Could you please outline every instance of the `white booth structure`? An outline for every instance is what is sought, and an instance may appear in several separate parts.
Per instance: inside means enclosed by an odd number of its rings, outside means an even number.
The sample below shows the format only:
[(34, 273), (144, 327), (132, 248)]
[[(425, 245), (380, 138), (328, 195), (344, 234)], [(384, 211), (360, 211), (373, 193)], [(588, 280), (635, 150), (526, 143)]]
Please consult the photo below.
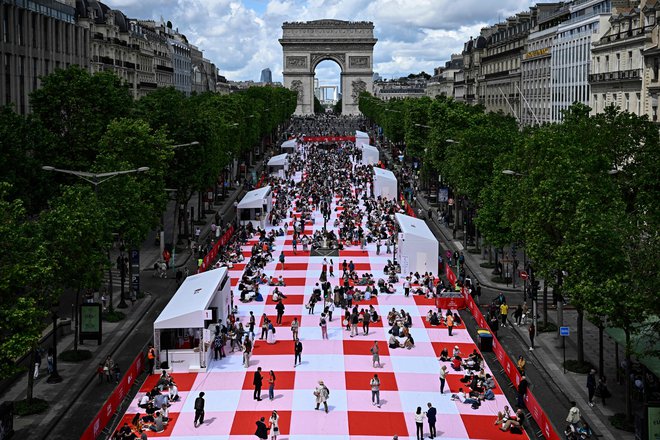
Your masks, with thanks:
[(373, 183), (373, 195), (376, 197), (380, 196), (387, 199), (396, 200), (398, 191), (397, 190), (397, 180), (392, 171), (378, 167), (373, 167), (374, 172)]
[(241, 225), (252, 223), (254, 227), (260, 227), (265, 228), (266, 220), (273, 206), (272, 197), (272, 189), (269, 185), (247, 192), (237, 206), (237, 216)]
[(282, 152), (292, 153), (296, 150), (297, 146), (297, 139), (292, 139), (286, 141), (282, 143), (281, 148)]
[(362, 152), (362, 159), (361, 163), (364, 165), (374, 165), (378, 163), (380, 159), (379, 158), (379, 151), (376, 147), (366, 144), (361, 146)]
[(397, 213), (395, 216), (398, 224), (399, 230), (397, 250), (397, 259), (401, 266), (401, 273), (406, 275), (412, 272), (418, 272), (422, 274), (426, 272), (431, 272), (438, 275), (438, 257), (439, 247), (438, 242), (426, 223), (426, 222), (415, 217)]
[(227, 268), (220, 268), (187, 277), (154, 323), (154, 345), (157, 355), (156, 367), (170, 370), (174, 372), (205, 372), (213, 355), (211, 347), (215, 325), (220, 318), (225, 323), (232, 307), (231, 284)]
[(279, 176), (281, 178), (285, 178), (285, 173), (288, 169), (288, 153), (284, 153), (279, 155), (274, 156), (269, 160), (267, 164), (269, 169), (269, 173), (275, 175)]
[(363, 145), (368, 145), (370, 141), (368, 133), (367, 133), (360, 131), (356, 131), (355, 138), (355, 143), (356, 147), (360, 147)]

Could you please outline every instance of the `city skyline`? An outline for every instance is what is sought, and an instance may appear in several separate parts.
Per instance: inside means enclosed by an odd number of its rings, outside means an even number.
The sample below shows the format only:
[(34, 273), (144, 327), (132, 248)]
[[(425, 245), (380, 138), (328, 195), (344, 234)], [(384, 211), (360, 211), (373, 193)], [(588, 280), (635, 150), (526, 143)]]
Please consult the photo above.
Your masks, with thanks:
[[(375, 2), (342, 0), (225, 0), (177, 2), (173, 0), (106, 0), (106, 5), (120, 10), (129, 17), (169, 21), (194, 44), (204, 51), (204, 55), (217, 65), (221, 74), (230, 80), (259, 80), (260, 71), (267, 65), (272, 69), (273, 81), (282, 82), (282, 51), (278, 41), (281, 36), (281, 24), (287, 21), (304, 21), (328, 18), (344, 20), (373, 21), (378, 42), (374, 52), (374, 70), (379, 72), (385, 80), (423, 71), (432, 74), (433, 68), (444, 64), (452, 53), (460, 52), (466, 40), (479, 34), (480, 29), (527, 9), (537, 2), (525, 0), (507, 0), (486, 3), (469, 0), (456, 7), (447, 0), (432, 2), (425, 0), (380, 0)], [(317, 68), (316, 75), (323, 85), (338, 85), (340, 68), (332, 62), (325, 62)]]

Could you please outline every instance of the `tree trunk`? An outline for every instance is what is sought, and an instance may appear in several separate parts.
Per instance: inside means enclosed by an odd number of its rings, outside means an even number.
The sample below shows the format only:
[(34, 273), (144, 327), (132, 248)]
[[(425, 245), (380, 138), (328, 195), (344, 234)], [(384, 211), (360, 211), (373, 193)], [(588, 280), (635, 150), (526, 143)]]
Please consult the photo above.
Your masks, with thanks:
[(631, 373), (631, 358), (630, 354), (631, 350), (630, 341), (630, 331), (626, 328), (624, 329), (626, 338), (625, 355), (625, 388), (626, 410), (626, 416), (629, 421), (632, 421), (632, 406)]
[(75, 299), (74, 314), (73, 318), (75, 323), (74, 328), (74, 352), (77, 352), (78, 348), (79, 336), (78, 328), (79, 330), (79, 317), (78, 308), (80, 292), (81, 288), (80, 289), (80, 285), (77, 289)]
[(583, 365), (584, 361), (584, 343), (583, 336), (584, 338), (583, 330), (584, 312), (582, 308), (578, 308), (577, 311), (578, 314), (577, 319), (577, 359), (579, 366)]
[(112, 264), (110, 250), (108, 247), (107, 254), (108, 260), (110, 264), (108, 268), (108, 292), (107, 292), (109, 300), (109, 309), (108, 309), (111, 313), (113, 310), (113, 283)]
[[(602, 322), (599, 322), (598, 328), (599, 332), (599, 364), (598, 366), (600, 375), (604, 375), (604, 338), (603, 340), (604, 332), (604, 326)], [(615, 367), (618, 368), (618, 366)]]
[(32, 402), (33, 397), (34, 377), (34, 370), (37, 359), (36, 356), (36, 346), (33, 346), (31, 350), (32, 352), (30, 358), (28, 371), (27, 373), (28, 375), (26, 401), (29, 406)]
[[(559, 327), (563, 326), (563, 301), (558, 301), (557, 310), (557, 326)], [(559, 336), (559, 332), (557, 329), (557, 337), (561, 339), (562, 343), (562, 347), (564, 346), (565, 342), (564, 337)]]
[(493, 255), (492, 249), (493, 250), (492, 246), (489, 246), (488, 251), (488, 261), (489, 265), (493, 263), (492, 257)]
[(548, 320), (548, 288), (546, 280), (544, 278), (543, 295), (543, 320), (544, 326), (547, 326)]
[(197, 217), (197, 221), (200, 221), (202, 217), (203, 211), (203, 190), (199, 190), (198, 193), (198, 202)]

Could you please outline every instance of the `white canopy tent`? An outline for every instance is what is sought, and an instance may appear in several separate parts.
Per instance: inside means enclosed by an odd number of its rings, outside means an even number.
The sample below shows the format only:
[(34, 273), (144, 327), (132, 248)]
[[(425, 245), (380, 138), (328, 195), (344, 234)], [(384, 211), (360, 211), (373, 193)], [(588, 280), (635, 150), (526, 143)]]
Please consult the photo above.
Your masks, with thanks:
[(157, 367), (167, 362), (167, 368), (175, 372), (184, 372), (205, 371), (211, 359), (211, 333), (218, 320), (226, 321), (232, 307), (231, 284), (227, 268), (220, 268), (187, 277), (154, 323), (154, 344), (159, 360)]
[(361, 131), (356, 131), (355, 138), (355, 146), (359, 148), (360, 146), (369, 144), (369, 134)]
[(420, 219), (403, 214), (397, 213), (395, 217), (399, 226), (400, 233), (398, 237), (397, 258), (401, 266), (402, 274), (408, 274), (411, 272), (418, 272), (422, 274), (426, 272), (431, 272), (438, 275), (438, 256), (439, 248), (438, 241), (430, 230), (426, 222)]
[(252, 222), (255, 227), (260, 226), (265, 229), (265, 221), (272, 208), (272, 189), (270, 185), (247, 192), (245, 195), (237, 205), (237, 215), (241, 225), (249, 223), (247, 222)]
[(269, 173), (276, 174), (280, 177), (284, 179), (285, 173), (288, 169), (288, 153), (284, 153), (279, 155), (274, 156), (269, 160), (267, 164), (269, 169)]
[(283, 152), (287, 151), (288, 152), (294, 152), (297, 146), (297, 139), (292, 139), (286, 141), (282, 143), (281, 148)]
[(365, 165), (376, 165), (379, 161), (379, 151), (376, 147), (366, 144), (362, 145), (362, 159), (361, 163)]
[(382, 196), (383, 198), (396, 200), (398, 191), (397, 190), (397, 180), (392, 171), (380, 168), (381, 167), (373, 167), (374, 172), (373, 185), (373, 193), (375, 197)]

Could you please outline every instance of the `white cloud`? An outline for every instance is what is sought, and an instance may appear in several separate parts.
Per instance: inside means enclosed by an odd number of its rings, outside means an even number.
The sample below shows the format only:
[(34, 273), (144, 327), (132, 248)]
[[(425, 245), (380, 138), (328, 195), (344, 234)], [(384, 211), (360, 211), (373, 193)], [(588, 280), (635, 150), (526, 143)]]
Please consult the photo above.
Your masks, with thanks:
[[(105, 0), (110, 8), (119, 9), (131, 18), (160, 19), (169, 20), (212, 60), (226, 77), (237, 80), (246, 79), (258, 80), (260, 72), (264, 67), (270, 67), (276, 81), (282, 78), (282, 51), (278, 40), (281, 36), (281, 26), (284, 21), (303, 21), (327, 18), (359, 21), (364, 20), (373, 21), (378, 42), (374, 49), (374, 70), (387, 78), (403, 76), (420, 71), (432, 72), (433, 68), (444, 64), (452, 53), (462, 52), (463, 45), (470, 37), (478, 35), (480, 28), (524, 10), (534, 3), (528, 0), (500, 0), (496, 1), (464, 0), (457, 2), (449, 0), (184, 0)], [(339, 84), (337, 69), (319, 68), (316, 73), (324, 84)]]

